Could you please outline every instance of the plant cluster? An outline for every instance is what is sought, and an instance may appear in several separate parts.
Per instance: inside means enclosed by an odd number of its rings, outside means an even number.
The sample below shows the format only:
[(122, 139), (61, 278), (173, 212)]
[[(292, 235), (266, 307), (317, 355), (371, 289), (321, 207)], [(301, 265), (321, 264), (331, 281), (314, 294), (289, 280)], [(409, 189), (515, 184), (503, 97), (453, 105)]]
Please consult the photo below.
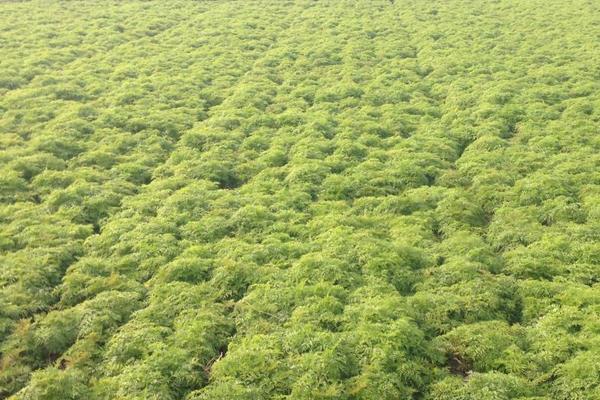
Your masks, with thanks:
[(0, 398), (63, 400), (288, 399), (543, 400), (600, 399), (600, 41), (600, 4), (592, 1), (484, 0), (189, 1), (0, 3)]

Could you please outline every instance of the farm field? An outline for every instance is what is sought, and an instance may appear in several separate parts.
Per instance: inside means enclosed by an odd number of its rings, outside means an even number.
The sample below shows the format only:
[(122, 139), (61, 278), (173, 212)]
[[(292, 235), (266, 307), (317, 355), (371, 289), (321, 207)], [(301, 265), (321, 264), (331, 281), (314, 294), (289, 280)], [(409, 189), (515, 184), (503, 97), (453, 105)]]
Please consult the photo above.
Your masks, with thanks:
[(273, 0), (65, 1), (0, 1), (0, 399), (23, 400), (380, 400), (600, 400), (600, 2), (591, 0)]

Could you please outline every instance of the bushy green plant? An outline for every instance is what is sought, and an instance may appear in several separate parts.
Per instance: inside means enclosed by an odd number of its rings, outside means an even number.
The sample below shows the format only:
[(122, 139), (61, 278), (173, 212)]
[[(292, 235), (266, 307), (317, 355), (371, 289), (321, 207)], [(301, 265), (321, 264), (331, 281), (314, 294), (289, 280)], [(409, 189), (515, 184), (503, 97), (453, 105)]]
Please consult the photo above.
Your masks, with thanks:
[(134, 0), (125, 2), (0, 2), (0, 398), (61, 400), (66, 399), (302, 399), (561, 400), (598, 398), (600, 220), (598, 40), (600, 9), (594, 1), (362, 0), (241, 2), (228, 0), (151, 2)]

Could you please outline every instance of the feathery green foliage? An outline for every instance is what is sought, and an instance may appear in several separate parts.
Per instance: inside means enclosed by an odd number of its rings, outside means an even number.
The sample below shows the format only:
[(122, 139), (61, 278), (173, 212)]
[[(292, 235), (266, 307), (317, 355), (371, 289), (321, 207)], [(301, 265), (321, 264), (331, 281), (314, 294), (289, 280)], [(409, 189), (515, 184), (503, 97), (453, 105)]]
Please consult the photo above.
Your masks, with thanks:
[(0, 398), (19, 400), (407, 399), (422, 400), (547, 400), (600, 399), (600, 3), (587, 0), (475, 0), (111, 1), (4, 2), (0, 4)]

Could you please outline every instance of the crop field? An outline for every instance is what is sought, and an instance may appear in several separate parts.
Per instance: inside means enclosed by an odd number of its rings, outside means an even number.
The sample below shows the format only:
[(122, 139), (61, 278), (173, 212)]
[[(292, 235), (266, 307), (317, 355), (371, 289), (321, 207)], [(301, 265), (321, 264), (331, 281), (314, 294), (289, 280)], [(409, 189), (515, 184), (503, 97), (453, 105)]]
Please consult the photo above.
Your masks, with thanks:
[(600, 1), (593, 0), (271, 0), (65, 1), (0, 1), (0, 400), (596, 400), (600, 399)]

